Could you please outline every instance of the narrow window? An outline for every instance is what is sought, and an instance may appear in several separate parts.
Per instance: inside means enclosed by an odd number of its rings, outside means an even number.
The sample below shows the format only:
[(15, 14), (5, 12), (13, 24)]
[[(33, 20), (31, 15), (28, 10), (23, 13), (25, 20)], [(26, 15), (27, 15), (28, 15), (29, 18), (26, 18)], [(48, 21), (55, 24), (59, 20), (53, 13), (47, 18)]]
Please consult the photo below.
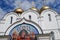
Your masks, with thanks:
[(29, 15), (29, 19), (31, 20), (31, 15)]
[(11, 19), (10, 24), (12, 24), (13, 18), (12, 16)]
[(51, 16), (52, 15), (48, 14), (49, 18), (49, 21), (51, 21)]

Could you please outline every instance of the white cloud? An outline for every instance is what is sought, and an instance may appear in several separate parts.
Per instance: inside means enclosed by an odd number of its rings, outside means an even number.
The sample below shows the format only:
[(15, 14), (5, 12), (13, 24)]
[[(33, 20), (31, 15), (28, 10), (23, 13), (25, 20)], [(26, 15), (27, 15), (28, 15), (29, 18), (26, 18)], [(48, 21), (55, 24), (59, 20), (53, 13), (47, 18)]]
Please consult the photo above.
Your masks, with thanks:
[(27, 2), (29, 1), (25, 1), (21, 4), (22, 8), (22, 9), (26, 10), (32, 7), (31, 3)]
[(5, 12), (4, 12), (0, 7), (0, 19), (2, 19), (2, 17), (7, 13)]
[(45, 3), (46, 4), (52, 3), (52, 4), (56, 1), (54, 0), (46, 0)]
[(14, 4), (15, 6), (15, 8), (20, 8), (21, 6), (21, 1), (20, 0), (16, 0)]
[(38, 3), (44, 1), (42, 0), (37, 0)]
[(21, 9), (26, 10), (30, 8), (31, 8), (31, 3), (30, 3), (26, 0), (21, 3), (21, 1), (20, 0), (16, 0), (14, 4), (16, 7), (14, 8), (23, 8)]
[(7, 3), (5, 4), (11, 4), (16, 0), (3, 0)]

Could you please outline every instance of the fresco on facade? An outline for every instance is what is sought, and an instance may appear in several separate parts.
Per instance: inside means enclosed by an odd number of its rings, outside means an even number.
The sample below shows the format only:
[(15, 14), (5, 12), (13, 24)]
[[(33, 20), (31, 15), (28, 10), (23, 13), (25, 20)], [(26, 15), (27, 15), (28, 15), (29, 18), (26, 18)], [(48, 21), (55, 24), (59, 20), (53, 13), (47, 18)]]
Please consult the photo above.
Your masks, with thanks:
[(36, 38), (35, 39), (35, 34), (39, 34), (38, 30), (35, 28), (36, 27), (30, 24), (24, 23), (23, 24), (19, 24), (14, 27), (10, 32), (9, 35), (11, 36), (10, 39), (11, 40), (11, 39), (14, 40), (33, 40), (31, 39), (35, 40)]
[(11, 35), (15, 32), (19, 35), (21, 35), (22, 31), (25, 31), (27, 35), (28, 34), (29, 34), (33, 32), (35, 33), (33, 34), (39, 34), (38, 30), (35, 28), (36, 27), (30, 24), (24, 23), (23, 24), (19, 24), (17, 25), (11, 30), (9, 35), (13, 36)]

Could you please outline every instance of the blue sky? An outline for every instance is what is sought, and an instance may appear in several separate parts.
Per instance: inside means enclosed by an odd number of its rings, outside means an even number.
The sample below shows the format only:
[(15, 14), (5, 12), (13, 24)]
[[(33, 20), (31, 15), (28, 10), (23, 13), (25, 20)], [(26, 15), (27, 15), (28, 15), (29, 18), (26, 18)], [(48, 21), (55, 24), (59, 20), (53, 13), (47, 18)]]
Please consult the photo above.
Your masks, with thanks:
[(60, 13), (60, 0), (45, 0), (45, 2), (44, 4), (44, 0), (0, 0), (0, 19), (6, 14), (11, 11), (15, 10), (17, 8), (23, 8), (21, 9), (26, 10), (32, 7), (32, 1), (34, 2), (34, 6), (38, 9), (41, 9), (43, 7), (41, 6), (47, 5), (48, 6), (57, 12)]

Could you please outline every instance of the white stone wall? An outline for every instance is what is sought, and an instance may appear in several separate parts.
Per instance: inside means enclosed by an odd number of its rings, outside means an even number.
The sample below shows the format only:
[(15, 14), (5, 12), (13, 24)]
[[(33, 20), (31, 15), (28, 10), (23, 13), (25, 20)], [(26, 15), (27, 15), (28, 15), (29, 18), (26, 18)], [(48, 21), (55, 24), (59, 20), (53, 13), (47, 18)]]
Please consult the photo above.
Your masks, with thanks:
[(31, 17), (31, 21), (32, 21), (38, 24), (38, 20), (39, 14), (38, 12), (32, 10), (28, 10), (28, 11), (23, 12), (20, 17), (23, 18), (28, 19), (26, 20), (30, 20), (29, 18), (29, 14)]
[[(60, 35), (58, 29), (59, 27), (58, 26), (59, 22), (58, 24), (57, 19), (56, 17), (57, 13), (50, 9), (46, 10), (45, 10), (41, 13), (40, 17), (42, 18), (40, 18), (41, 22), (41, 26), (43, 30), (44, 33), (48, 33), (52, 31), (54, 32), (55, 38), (56, 39), (60, 39)], [(48, 14), (52, 15), (51, 16), (51, 21), (49, 21), (49, 17)]]
[(18, 18), (17, 14), (16, 14), (13, 12), (10, 13), (6, 14), (2, 20), (0, 22), (0, 35), (4, 35), (5, 32), (11, 24), (10, 21), (11, 23), (11, 17), (13, 17), (12, 25), (15, 21), (16, 22), (17, 17)]
[[(13, 21), (12, 24), (22, 19), (23, 18), (28, 19), (26, 20), (30, 20), (29, 17), (30, 14), (31, 16), (31, 21), (35, 22), (35, 23), (39, 24), (42, 29), (44, 33), (50, 33), (52, 30), (54, 32), (55, 38), (56, 39), (60, 39), (60, 31), (59, 33), (60, 27), (60, 16), (57, 17), (56, 15), (58, 14), (54, 11), (50, 9), (46, 10), (45, 10), (40, 14), (40, 16), (38, 12), (32, 10), (28, 10), (24, 12), (20, 15), (15, 14), (17, 13), (12, 12), (7, 14), (2, 20), (1, 22), (0, 20), (0, 35), (4, 35), (4, 33), (11, 24), (10, 23), (11, 19), (11, 15), (13, 17)], [(49, 14), (51, 15), (51, 21), (49, 21), (48, 13)], [(58, 31), (58, 29), (59, 29), (59, 30)]]
[(58, 28), (60, 29), (60, 15), (59, 14), (56, 16), (58, 24)]
[(60, 15), (59, 14), (55, 17), (57, 18), (58, 26), (59, 38), (60, 36)]
[[(49, 10), (48, 11), (46, 10), (42, 12), (40, 16), (44, 16), (40, 19), (44, 21), (41, 22), (42, 24), (43, 29), (58, 29), (57, 25), (57, 21), (55, 15), (56, 13)], [(49, 21), (49, 17), (48, 14), (52, 15), (51, 16), (51, 21)]]

